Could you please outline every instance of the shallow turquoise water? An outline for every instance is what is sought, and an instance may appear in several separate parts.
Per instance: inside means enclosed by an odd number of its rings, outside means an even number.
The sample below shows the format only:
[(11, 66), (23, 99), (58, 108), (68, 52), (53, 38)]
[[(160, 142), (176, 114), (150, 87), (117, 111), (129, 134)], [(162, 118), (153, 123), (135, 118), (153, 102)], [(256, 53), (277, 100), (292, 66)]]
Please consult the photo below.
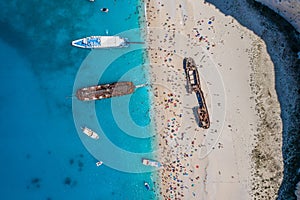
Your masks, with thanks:
[[(96, 1), (92, 3), (84, 0), (80, 1), (25, 1), (14, 0), (0, 3), (3, 10), (0, 14), (0, 56), (1, 60), (0, 77), (2, 91), (0, 95), (0, 124), (1, 128), (0, 151), (0, 186), (1, 199), (155, 199), (154, 191), (146, 191), (143, 185), (143, 180), (153, 185), (151, 178), (152, 173), (128, 173), (117, 170), (104, 165), (98, 168), (94, 165), (97, 160), (84, 145), (73, 121), (72, 100), (65, 97), (72, 95), (74, 82), (85, 58), (94, 53), (87, 50), (74, 48), (70, 44), (71, 40), (83, 37), (87, 35), (117, 34), (127, 30), (139, 27), (138, 21), (137, 0), (127, 1)], [(147, 152), (152, 153), (151, 138), (139, 138), (125, 133), (114, 121), (112, 111), (109, 106), (119, 101), (107, 100), (95, 103), (96, 113), (99, 121), (111, 141), (122, 148), (134, 152)], [(99, 83), (121, 80), (130, 79), (137, 84), (145, 82), (144, 76), (146, 72), (140, 66), (143, 62), (143, 52), (141, 48), (121, 56), (111, 63), (103, 75), (99, 79)], [(124, 98), (129, 98), (129, 104), (130, 116), (135, 123), (141, 126), (147, 125), (150, 121), (148, 114), (149, 104), (147, 88), (142, 88), (132, 95)], [(102, 7), (108, 7), (111, 12), (105, 14), (98, 11)], [(96, 74), (97, 72), (88, 70), (88, 73)], [(110, 53), (106, 52), (105, 56), (109, 57)]]

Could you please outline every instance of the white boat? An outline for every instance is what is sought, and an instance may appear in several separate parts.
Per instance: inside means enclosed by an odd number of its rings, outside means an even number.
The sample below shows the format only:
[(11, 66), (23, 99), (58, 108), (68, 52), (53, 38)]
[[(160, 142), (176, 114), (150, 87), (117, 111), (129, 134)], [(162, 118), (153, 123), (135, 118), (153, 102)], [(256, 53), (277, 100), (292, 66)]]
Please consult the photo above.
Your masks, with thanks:
[(101, 8), (100, 10), (101, 12), (105, 12), (105, 13), (109, 12), (109, 9), (107, 8)]
[(147, 166), (151, 166), (159, 168), (162, 167), (161, 163), (157, 161), (149, 159), (143, 158), (142, 160), (142, 164), (146, 165)]
[(96, 166), (98, 167), (102, 165), (104, 163), (102, 161), (98, 161), (97, 163), (96, 161)]
[(148, 191), (149, 189), (150, 191), (150, 185), (146, 182), (144, 180), (144, 185)]
[(96, 140), (100, 138), (99, 137), (97, 133), (90, 129), (86, 127), (81, 127), (81, 129), (83, 132), (84, 133), (88, 136)]
[(72, 45), (76, 47), (83, 48), (87, 48), (91, 49), (98, 48), (115, 48), (128, 47), (128, 40), (129, 39), (118, 36), (91, 36), (87, 37), (79, 39), (72, 41)]

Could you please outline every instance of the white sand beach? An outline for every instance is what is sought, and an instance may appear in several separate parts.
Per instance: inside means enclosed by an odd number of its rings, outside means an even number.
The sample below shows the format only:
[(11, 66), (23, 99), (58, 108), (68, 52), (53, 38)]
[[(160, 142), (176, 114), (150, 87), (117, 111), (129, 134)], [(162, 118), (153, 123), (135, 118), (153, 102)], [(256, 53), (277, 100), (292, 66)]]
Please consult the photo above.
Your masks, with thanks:
[[(241, 25), (230, 16), (226, 16), (213, 6), (203, 1), (181, 0), (169, 1), (165, 0), (145, 1), (148, 30), (147, 35), (152, 87), (155, 98), (153, 111), (156, 121), (156, 130), (159, 137), (159, 146), (160, 150), (159, 159), (165, 166), (160, 172), (161, 185), (160, 190), (163, 199), (209, 199), (213, 200), (226, 199), (275, 199), (282, 177), (281, 134), (282, 126), (280, 116), (280, 110), (274, 84), (274, 68), (266, 49), (264, 42), (251, 31)], [(200, 75), (201, 83), (210, 116), (211, 127), (206, 130), (199, 127), (193, 110), (198, 104), (194, 93), (189, 94), (186, 88), (187, 84), (182, 62), (185, 57), (192, 57), (195, 61)], [(270, 158), (260, 158), (261, 152), (270, 154)], [(263, 132), (263, 143), (256, 142)], [(266, 119), (269, 125), (265, 126)], [(256, 160), (260, 160), (259, 166)]]

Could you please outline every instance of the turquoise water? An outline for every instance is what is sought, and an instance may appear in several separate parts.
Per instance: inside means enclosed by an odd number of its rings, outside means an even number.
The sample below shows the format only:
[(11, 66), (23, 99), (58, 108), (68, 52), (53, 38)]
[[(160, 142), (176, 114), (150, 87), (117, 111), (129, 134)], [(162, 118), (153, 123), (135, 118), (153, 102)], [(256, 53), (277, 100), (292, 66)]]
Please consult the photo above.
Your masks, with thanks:
[[(77, 132), (78, 126), (74, 117), (79, 113), (73, 113), (72, 100), (66, 97), (72, 95), (74, 89), (78, 86), (84, 86), (95, 83), (89, 77), (78, 80), (80, 69), (88, 76), (98, 76), (98, 83), (130, 79), (136, 84), (147, 82), (147, 75), (143, 66), (143, 47), (129, 50), (125, 53), (120, 48), (116, 51), (92, 51), (75, 48), (70, 45), (71, 40), (90, 35), (117, 34), (130, 29), (139, 28), (139, 13), (135, 6), (139, 4), (138, 0), (124, 1), (96, 1), (92, 3), (86, 0), (74, 1), (27, 1), (14, 0), (0, 2), (2, 9), (0, 16), (0, 56), (1, 60), (0, 77), (2, 90), (0, 94), (1, 137), (0, 142), (0, 199), (142, 199), (156, 199), (154, 191), (147, 191), (143, 184), (144, 180), (153, 185), (152, 172), (138, 173), (128, 173), (106, 165), (96, 167), (97, 156), (106, 159), (103, 155), (111, 155), (110, 151), (105, 150), (95, 155), (91, 153), (94, 144), (88, 140), (84, 142), (84, 135)], [(86, 107), (93, 106), (99, 123), (109, 141), (127, 152), (144, 153), (150, 156), (152, 150), (151, 139), (147, 128), (139, 136), (136, 127), (147, 127), (150, 121), (148, 113), (149, 109), (148, 88), (140, 88), (131, 96), (122, 97), (118, 100), (106, 100), (94, 103), (80, 104), (84, 109), (77, 112), (87, 112)], [(101, 67), (105, 59), (98, 60), (100, 55), (107, 59), (118, 53), (117, 59), (112, 61), (101, 76), (96, 74), (100, 71), (94, 71), (92, 67)], [(131, 131), (124, 130), (120, 125), (129, 123), (128, 117), (118, 123), (114, 120), (122, 118), (124, 113), (129, 113), (131, 121), (138, 125)], [(125, 110), (114, 116), (114, 109), (120, 107), (122, 102), (128, 102), (127, 111)], [(98, 11), (102, 7), (108, 7), (111, 11), (105, 14)], [(90, 123), (89, 115), (80, 116), (86, 123)], [(138, 168), (135, 162), (132, 170), (139, 171), (148, 171)], [(86, 63), (92, 63), (95, 58), (98, 64), (94, 66), (87, 66)], [(129, 34), (130, 39), (141, 39), (136, 37)]]

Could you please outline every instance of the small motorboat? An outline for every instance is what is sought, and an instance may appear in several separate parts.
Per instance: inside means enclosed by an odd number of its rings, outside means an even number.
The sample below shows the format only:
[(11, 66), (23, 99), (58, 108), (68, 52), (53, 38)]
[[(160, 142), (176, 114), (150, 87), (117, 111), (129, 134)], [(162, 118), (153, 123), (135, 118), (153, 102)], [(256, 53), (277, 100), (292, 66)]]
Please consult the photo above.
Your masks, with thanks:
[(144, 185), (148, 191), (149, 189), (150, 191), (150, 187), (149, 184), (145, 181), (144, 180)]
[(102, 165), (104, 163), (102, 161), (98, 161), (97, 163), (96, 161), (96, 166), (98, 167)]
[(98, 134), (94, 131), (89, 128), (85, 127), (81, 127), (83, 133), (92, 138), (93, 139), (98, 140), (99, 138)]
[(101, 8), (100, 11), (103, 12), (107, 12), (105, 13), (109, 12), (109, 9), (107, 8)]
[(161, 163), (157, 161), (149, 159), (143, 158), (142, 160), (142, 164), (147, 165), (145, 166), (150, 166), (159, 168), (163, 167)]

